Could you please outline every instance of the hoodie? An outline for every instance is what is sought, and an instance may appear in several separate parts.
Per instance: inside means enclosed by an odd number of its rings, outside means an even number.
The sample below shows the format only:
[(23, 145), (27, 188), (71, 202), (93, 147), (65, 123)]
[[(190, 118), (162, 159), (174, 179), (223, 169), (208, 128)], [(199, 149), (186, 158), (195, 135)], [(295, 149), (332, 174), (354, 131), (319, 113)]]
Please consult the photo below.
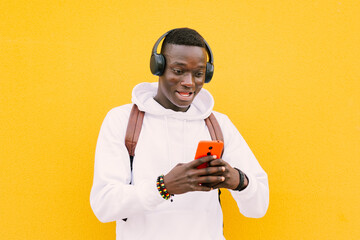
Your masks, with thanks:
[(212, 140), (204, 120), (213, 112), (221, 127), (224, 137), (224, 152), (222, 158), (232, 166), (237, 168), (244, 172), (249, 180), (248, 186), (242, 191), (229, 190), (237, 203), (239, 210), (244, 216), (256, 218), (262, 217), (266, 213), (269, 202), (269, 193), (267, 175), (261, 167), (245, 141), (226, 115), (213, 111), (214, 101), (210, 93), (204, 88), (200, 91), (186, 112), (177, 112), (170, 109), (166, 109), (153, 99), (157, 92), (158, 83), (141, 83), (133, 89), (132, 102), (138, 106), (140, 110), (145, 112), (142, 128), (135, 152), (133, 171), (130, 170), (130, 160), (125, 144), (125, 135), (132, 104), (123, 105), (110, 110), (106, 116), (101, 127), (96, 148), (93, 185), (90, 196), (90, 204), (97, 218), (102, 222), (116, 221), (116, 240), (161, 239), (168, 237), (172, 239), (215, 239), (225, 239), (223, 235), (223, 217), (217, 190), (206, 192), (191, 192), (173, 196), (173, 201), (163, 199), (156, 188), (156, 180), (159, 175), (166, 174), (175, 166), (180, 163), (186, 163), (194, 159), (197, 145), (200, 140)]

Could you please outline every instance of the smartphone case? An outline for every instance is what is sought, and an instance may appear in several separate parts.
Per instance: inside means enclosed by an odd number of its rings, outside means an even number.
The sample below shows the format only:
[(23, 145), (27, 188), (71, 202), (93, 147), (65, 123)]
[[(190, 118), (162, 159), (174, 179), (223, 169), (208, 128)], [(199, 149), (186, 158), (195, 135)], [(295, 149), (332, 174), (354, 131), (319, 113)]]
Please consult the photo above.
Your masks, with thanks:
[[(223, 145), (224, 145), (222, 141), (216, 140), (218, 141), (201, 141), (199, 142), (195, 157), (195, 159), (197, 159), (203, 157), (212, 155), (216, 155), (218, 159), (219, 157), (220, 159), (223, 149)], [(200, 169), (203, 168), (208, 167), (208, 163), (203, 163), (196, 168)]]

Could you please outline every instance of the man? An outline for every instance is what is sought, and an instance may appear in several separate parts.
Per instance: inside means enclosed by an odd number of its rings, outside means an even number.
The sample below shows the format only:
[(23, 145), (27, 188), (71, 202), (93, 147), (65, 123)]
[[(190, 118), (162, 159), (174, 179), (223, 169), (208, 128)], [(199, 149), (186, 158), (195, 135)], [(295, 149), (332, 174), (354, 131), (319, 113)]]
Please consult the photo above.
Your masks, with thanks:
[[(195, 30), (183, 28), (173, 30), (166, 34), (161, 51), (165, 61), (163, 72), (159, 73), (159, 83), (142, 83), (134, 87), (132, 101), (145, 114), (134, 160), (133, 169), (130, 169), (129, 155), (124, 143), (125, 134), (132, 104), (125, 105), (112, 109), (107, 115), (101, 127), (96, 150), (94, 181), (90, 198), (92, 209), (101, 222), (116, 221), (117, 239), (223, 239), (223, 218), (217, 188), (225, 188), (229, 189), (243, 215), (250, 217), (261, 217), (266, 213), (269, 201), (269, 194), (267, 176), (237, 129), (224, 114), (212, 111), (214, 101), (209, 92), (202, 88), (206, 77), (210, 79), (207, 55), (212, 53), (206, 42)], [(221, 160), (208, 156), (194, 160), (196, 150), (199, 140), (211, 140), (209, 132), (204, 120), (213, 112), (224, 134), (224, 150)], [(207, 168), (197, 169), (204, 162), (210, 163)]]

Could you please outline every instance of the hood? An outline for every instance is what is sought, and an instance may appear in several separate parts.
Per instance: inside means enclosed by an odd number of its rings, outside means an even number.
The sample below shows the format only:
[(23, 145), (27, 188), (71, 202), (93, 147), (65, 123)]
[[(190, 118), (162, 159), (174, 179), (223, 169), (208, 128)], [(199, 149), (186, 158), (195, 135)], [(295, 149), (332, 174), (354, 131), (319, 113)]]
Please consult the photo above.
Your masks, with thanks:
[(195, 98), (190, 107), (186, 112), (180, 112), (174, 111), (170, 109), (166, 109), (153, 99), (157, 93), (158, 86), (158, 82), (152, 83), (145, 82), (139, 84), (134, 87), (132, 94), (132, 102), (138, 106), (139, 110), (143, 111), (150, 114), (157, 115), (165, 116), (179, 119), (194, 120), (203, 119), (207, 118), (211, 114), (214, 104), (214, 100), (210, 93), (205, 89), (202, 88)]

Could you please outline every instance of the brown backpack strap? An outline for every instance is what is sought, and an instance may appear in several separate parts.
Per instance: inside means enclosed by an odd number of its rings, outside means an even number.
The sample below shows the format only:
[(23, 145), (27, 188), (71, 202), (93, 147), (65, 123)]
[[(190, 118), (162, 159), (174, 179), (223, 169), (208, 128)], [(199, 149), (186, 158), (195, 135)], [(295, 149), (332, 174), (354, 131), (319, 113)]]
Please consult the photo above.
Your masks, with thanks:
[[(212, 140), (220, 140), (220, 141), (224, 142), (224, 140), (221, 128), (216, 118), (212, 112), (209, 117), (205, 119), (205, 122), (207, 126), (211, 136)], [(221, 197), (220, 199), (221, 191), (219, 187), (218, 190), (218, 200), (221, 207)], [(222, 156), (224, 151), (224, 147), (221, 155)]]
[(139, 110), (136, 104), (134, 104), (130, 113), (129, 121), (128, 122), (126, 134), (125, 139), (125, 144), (130, 156), (134, 156), (135, 154), (135, 150), (142, 126), (144, 116), (144, 112)]
[(220, 125), (219, 124), (213, 113), (211, 113), (209, 117), (205, 119), (206, 124), (209, 130), (212, 140), (219, 140), (223, 142), (224, 142), (224, 140)]

